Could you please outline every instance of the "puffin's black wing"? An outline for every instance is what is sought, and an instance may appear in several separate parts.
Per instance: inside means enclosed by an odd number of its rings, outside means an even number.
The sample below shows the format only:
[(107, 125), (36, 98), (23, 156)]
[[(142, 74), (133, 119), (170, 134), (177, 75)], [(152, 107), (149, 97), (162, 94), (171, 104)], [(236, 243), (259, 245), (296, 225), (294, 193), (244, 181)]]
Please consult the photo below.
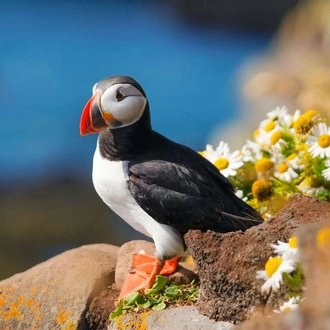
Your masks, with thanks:
[(192, 229), (211, 229), (224, 232), (246, 229), (261, 222), (261, 218), (259, 214), (234, 194), (234, 189), (227, 179), (221, 175), (213, 165), (197, 153), (187, 148), (189, 152), (180, 159), (175, 161), (167, 160), (150, 160), (129, 162), (129, 176), (128, 187), (131, 194), (142, 209), (158, 222), (172, 226), (183, 232)]

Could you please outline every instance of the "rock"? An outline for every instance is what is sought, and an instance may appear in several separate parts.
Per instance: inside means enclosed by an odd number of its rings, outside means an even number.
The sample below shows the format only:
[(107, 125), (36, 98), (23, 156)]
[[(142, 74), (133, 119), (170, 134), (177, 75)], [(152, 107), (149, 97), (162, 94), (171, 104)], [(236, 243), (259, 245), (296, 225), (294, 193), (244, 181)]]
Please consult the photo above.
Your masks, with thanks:
[(199, 314), (195, 307), (191, 306), (184, 306), (155, 312), (149, 312), (141, 314), (125, 315), (118, 317), (111, 324), (108, 328), (108, 330), (124, 329), (141, 329), (164, 330), (229, 330), (234, 329), (234, 325), (228, 322), (217, 322)]
[(63, 253), (40, 264), (22, 273), (17, 274), (0, 282), (0, 329), (13, 329), (17, 330), (36, 329), (77, 329), (82, 330), (89, 329), (85, 319), (85, 314), (91, 300), (103, 289), (113, 284), (118, 247), (104, 244), (95, 244), (80, 247)]
[(88, 329), (93, 330), (103, 330), (107, 329), (107, 326), (109, 322), (109, 316), (112, 311), (116, 309), (114, 302), (118, 297), (120, 292), (113, 287), (109, 287), (101, 291), (101, 293), (95, 297), (91, 302), (86, 313), (86, 321), (88, 325)]
[(278, 330), (307, 329), (320, 330), (329, 329), (330, 319), (330, 285), (329, 281), (330, 261), (330, 248), (329, 244), (323, 247), (318, 246), (317, 241), (317, 235), (321, 229), (326, 228), (330, 231), (330, 220), (328, 217), (327, 220), (319, 224), (312, 224), (306, 225), (298, 230), (298, 236), (300, 256), (306, 280), (306, 297), (301, 304), (300, 308), (293, 312), (277, 314), (274, 313), (270, 316), (255, 318), (241, 324), (236, 330), (258, 330), (267, 329)]
[(287, 242), (301, 224), (312, 222), (318, 222), (324, 219), (330, 219), (330, 203), (298, 194), (292, 196), (285, 207), (273, 218), (258, 226), (251, 228), (243, 233), (239, 231), (225, 234), (216, 233), (211, 231), (203, 232), (199, 230), (190, 230), (185, 236), (186, 243), (195, 261), (201, 283), (199, 298), (196, 307), (202, 314), (216, 320), (229, 321), (235, 323), (241, 322), (256, 315), (261, 315), (265, 310), (271, 310), (279, 304), (284, 298), (286, 292), (284, 288), (276, 293), (272, 292), (268, 298), (260, 293), (262, 281), (256, 279), (256, 271), (264, 268), (265, 263), (273, 253), (270, 243), (275, 243), (279, 240)]
[[(118, 255), (118, 260), (116, 268), (115, 277), (116, 288), (119, 289), (121, 288), (128, 273), (131, 267), (132, 256), (142, 250), (149, 255), (154, 255), (155, 249), (154, 243), (142, 240), (133, 240), (122, 245), (119, 250)], [(191, 270), (192, 266), (180, 261), (176, 273), (169, 276), (169, 279), (178, 283), (179, 284), (184, 284), (191, 283), (192, 280), (197, 280), (198, 276)]]
[(189, 269), (190, 265), (184, 262), (180, 262), (178, 265), (177, 270), (174, 274), (169, 275), (169, 281), (171, 282), (175, 282), (179, 284), (188, 284), (192, 282), (193, 280), (198, 281), (199, 281), (199, 277), (196, 273)]

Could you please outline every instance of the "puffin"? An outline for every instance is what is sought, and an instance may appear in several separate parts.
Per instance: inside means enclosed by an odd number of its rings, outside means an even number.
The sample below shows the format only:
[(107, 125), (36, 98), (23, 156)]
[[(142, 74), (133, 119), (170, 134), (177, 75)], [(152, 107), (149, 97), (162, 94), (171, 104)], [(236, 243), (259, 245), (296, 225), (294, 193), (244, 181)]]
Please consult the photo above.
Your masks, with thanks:
[(235, 188), (220, 172), (214, 165), (197, 152), (184, 145), (176, 143), (153, 130), (151, 124), (149, 103), (145, 92), (139, 83), (129, 76), (111, 76), (96, 83), (92, 90), (93, 95), (89, 100), (83, 110), (80, 122), (80, 132), (82, 136), (94, 133), (99, 133), (93, 160), (92, 180), (96, 191), (103, 201), (107, 205), (134, 229), (152, 238), (155, 244), (155, 257), (150, 275), (145, 284), (145, 290), (151, 288), (167, 260), (183, 255), (186, 249), (183, 236), (189, 229), (211, 230), (223, 233), (247, 229), (264, 221), (258, 212), (235, 195)]

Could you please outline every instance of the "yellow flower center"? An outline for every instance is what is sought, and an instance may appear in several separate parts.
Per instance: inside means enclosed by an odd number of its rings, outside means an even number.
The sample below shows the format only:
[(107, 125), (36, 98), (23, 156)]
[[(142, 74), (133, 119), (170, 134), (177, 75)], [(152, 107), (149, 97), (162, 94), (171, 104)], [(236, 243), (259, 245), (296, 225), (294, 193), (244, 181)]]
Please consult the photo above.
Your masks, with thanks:
[(283, 173), (287, 172), (288, 168), (289, 170), (289, 165), (288, 167), (287, 163), (283, 162), (285, 163), (280, 164), (278, 167), (278, 171), (279, 173)]
[(270, 195), (271, 195), (272, 191), (273, 184), (271, 182), (264, 179), (260, 179), (260, 180), (255, 181), (252, 186), (252, 195), (260, 201), (264, 201), (267, 200)]
[(293, 126), (297, 134), (307, 134), (310, 129), (311, 129), (313, 125), (313, 121), (312, 120), (309, 116), (303, 115), (302, 115), (294, 122)]
[(293, 153), (287, 157), (286, 158), (287, 162), (288, 161), (292, 160), (297, 157), (297, 154), (295, 153)]
[(283, 312), (290, 312), (291, 311), (291, 307), (287, 306), (283, 308)]
[(266, 172), (274, 168), (274, 162), (272, 161), (268, 158), (262, 158), (258, 160), (257, 160), (255, 164), (255, 168), (257, 172)]
[(324, 228), (318, 231), (317, 236), (317, 244), (319, 248), (323, 248), (327, 246), (329, 246), (330, 240), (330, 228), (328, 227), (326, 228)]
[(229, 166), (229, 162), (228, 159), (224, 158), (218, 158), (215, 162), (214, 164), (220, 171), (227, 168)]
[(275, 128), (276, 124), (274, 121), (270, 121), (264, 126), (264, 130), (267, 132), (270, 132), (271, 131)]
[(304, 115), (309, 117), (312, 118), (313, 118), (318, 115), (318, 111), (312, 109), (307, 111), (304, 113)]
[(283, 260), (281, 257), (272, 257), (274, 258), (269, 258), (265, 265), (265, 270), (268, 277), (271, 278), (273, 274), (277, 271)]
[(330, 145), (330, 136), (327, 134), (322, 134), (324, 135), (320, 135), (318, 139), (318, 143), (320, 147), (324, 148), (328, 148)]
[(289, 247), (292, 248), (297, 248), (298, 246), (298, 240), (296, 236), (292, 236), (289, 240)]
[(253, 133), (254, 140), (256, 141), (256, 140), (260, 133), (260, 129), (256, 129)]
[(275, 145), (282, 137), (282, 133), (281, 131), (277, 131), (275, 132), (271, 135), (271, 136), (270, 140), (273, 145)]

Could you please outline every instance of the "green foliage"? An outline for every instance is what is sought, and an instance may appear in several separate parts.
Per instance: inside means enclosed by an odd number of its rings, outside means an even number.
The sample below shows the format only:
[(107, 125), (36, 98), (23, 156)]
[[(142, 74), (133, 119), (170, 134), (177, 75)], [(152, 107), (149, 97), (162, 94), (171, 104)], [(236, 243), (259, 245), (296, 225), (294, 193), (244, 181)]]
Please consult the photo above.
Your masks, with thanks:
[(121, 299), (118, 304), (117, 307), (117, 309), (111, 313), (110, 314), (110, 319), (112, 320), (118, 316), (122, 315), (123, 311), (123, 306), (124, 302), (123, 299)]
[(182, 284), (180, 285), (174, 282), (168, 283), (168, 278), (160, 275), (157, 275), (155, 285), (146, 293), (140, 292), (133, 292), (125, 299), (121, 299), (115, 311), (110, 314), (110, 320), (112, 320), (118, 316), (130, 312), (137, 312), (135, 313), (144, 312), (150, 310), (162, 310), (170, 306), (177, 306), (190, 305), (197, 301), (197, 298), (199, 290), (199, 286), (193, 281), (189, 284)]
[(301, 295), (303, 290), (303, 284), (304, 278), (302, 268), (300, 263), (298, 263), (296, 267), (296, 270), (291, 274), (286, 273), (282, 273), (283, 279), (284, 284), (289, 288), (290, 292), (289, 291), (289, 296), (294, 296)]

